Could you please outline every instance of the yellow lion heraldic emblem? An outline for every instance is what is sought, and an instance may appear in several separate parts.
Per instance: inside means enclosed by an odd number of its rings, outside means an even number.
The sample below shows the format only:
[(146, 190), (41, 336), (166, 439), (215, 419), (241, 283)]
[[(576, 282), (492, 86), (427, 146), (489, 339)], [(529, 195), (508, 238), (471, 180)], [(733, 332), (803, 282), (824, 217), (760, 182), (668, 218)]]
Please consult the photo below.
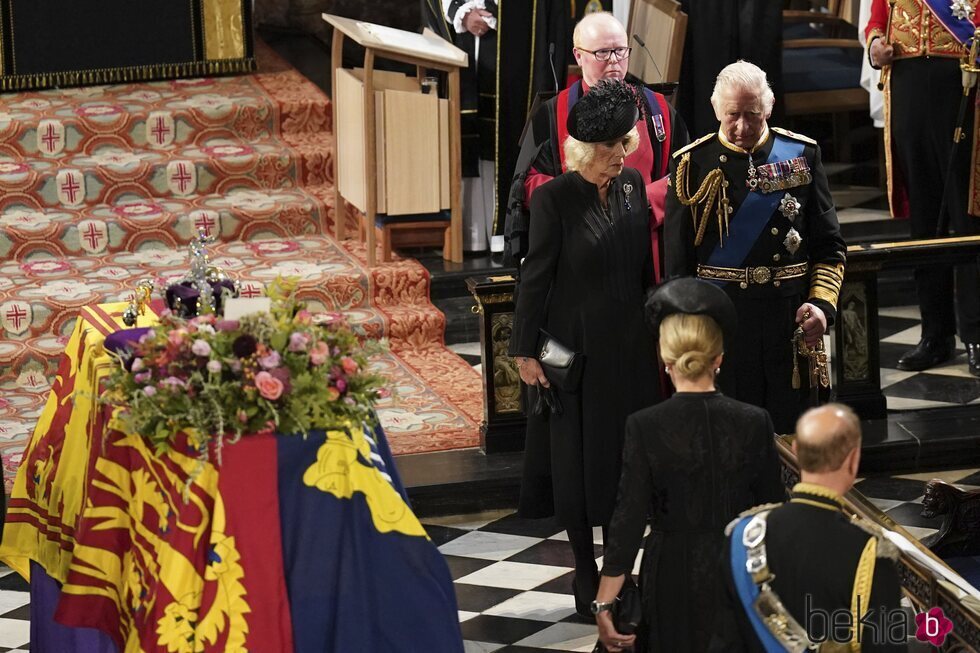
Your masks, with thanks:
[(318, 449), (316, 461), (304, 473), (303, 482), (307, 485), (331, 494), (340, 499), (350, 499), (356, 491), (363, 494), (368, 505), (375, 528), (382, 533), (395, 531), (406, 535), (427, 537), (426, 532), (401, 496), (376, 467), (357, 461), (359, 452), (363, 461), (371, 461), (371, 448), (361, 428), (351, 426), (349, 434), (342, 430), (327, 430), (325, 443)]

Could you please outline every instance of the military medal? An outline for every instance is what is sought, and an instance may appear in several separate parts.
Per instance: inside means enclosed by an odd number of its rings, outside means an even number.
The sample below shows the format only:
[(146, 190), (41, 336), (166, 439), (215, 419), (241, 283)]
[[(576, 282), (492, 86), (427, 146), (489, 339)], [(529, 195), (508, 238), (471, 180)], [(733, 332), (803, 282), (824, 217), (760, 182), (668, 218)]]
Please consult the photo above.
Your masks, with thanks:
[(783, 242), (785, 248), (791, 255), (795, 255), (802, 243), (802, 239), (799, 233), (794, 228), (790, 228)]
[(756, 178), (757, 171), (753, 161), (751, 153), (749, 155), (749, 163), (747, 172), (746, 185), (751, 190), (756, 190), (760, 181)]
[(784, 197), (780, 202), (779, 209), (783, 216), (792, 222), (794, 221), (799, 214), (800, 205), (797, 199), (787, 192)]
[[(768, 193), (800, 186), (808, 184), (813, 180), (808, 163), (805, 157), (801, 156), (784, 161), (779, 161), (762, 165), (755, 169), (758, 189), (764, 193)], [(750, 167), (750, 174), (754, 171)]]
[(662, 115), (658, 114), (653, 116), (652, 115), (652, 120), (657, 138), (660, 143), (664, 142), (666, 135), (666, 131)]
[(630, 196), (633, 190), (633, 186), (630, 182), (623, 185), (623, 190), (625, 197), (624, 202), (626, 211), (631, 211), (631, 207)]

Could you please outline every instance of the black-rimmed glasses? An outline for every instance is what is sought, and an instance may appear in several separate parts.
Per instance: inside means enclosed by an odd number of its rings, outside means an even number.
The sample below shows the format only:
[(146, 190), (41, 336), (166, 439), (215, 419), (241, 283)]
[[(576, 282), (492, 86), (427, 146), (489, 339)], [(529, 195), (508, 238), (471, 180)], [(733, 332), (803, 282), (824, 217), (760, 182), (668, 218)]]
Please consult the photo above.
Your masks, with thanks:
[(632, 49), (631, 47), (622, 47), (596, 50), (594, 51), (579, 47), (577, 49), (581, 51), (593, 54), (597, 61), (606, 62), (611, 60), (620, 61), (629, 57)]

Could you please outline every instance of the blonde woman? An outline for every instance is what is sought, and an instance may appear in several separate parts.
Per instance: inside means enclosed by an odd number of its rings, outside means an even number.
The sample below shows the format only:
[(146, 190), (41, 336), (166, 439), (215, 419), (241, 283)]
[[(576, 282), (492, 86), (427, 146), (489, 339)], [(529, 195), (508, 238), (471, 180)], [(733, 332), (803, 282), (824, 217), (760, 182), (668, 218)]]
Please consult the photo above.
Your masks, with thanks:
[[(601, 643), (612, 653), (632, 646), (634, 651), (705, 652), (711, 635), (711, 617), (724, 594), (718, 572), (726, 525), (745, 508), (784, 499), (772, 423), (766, 410), (728, 398), (716, 390), (715, 377), (723, 363), (724, 339), (735, 331), (735, 308), (725, 292), (708, 282), (688, 278), (667, 282), (652, 297), (647, 308), (652, 321), (659, 326), (660, 356), (677, 391), (669, 400), (631, 415), (627, 421), (623, 468), (616, 508), (611, 524), (599, 591), (594, 604)], [(651, 531), (645, 545), (640, 577), (644, 621), (634, 636), (616, 631), (611, 607), (635, 561), (649, 514)]]
[[(521, 268), (510, 349), (531, 395), (548, 397), (550, 405), (546, 429), (531, 427), (541, 419), (529, 420), (520, 511), (524, 517), (555, 516), (568, 533), (576, 570), (573, 586), (578, 614), (591, 619), (590, 604), (598, 585), (592, 526), (607, 527), (615, 502), (626, 416), (657, 401), (659, 390), (653, 337), (643, 318), (645, 291), (653, 282), (651, 216), (642, 177), (637, 170), (624, 167), (625, 157), (637, 147), (638, 95), (634, 86), (613, 80), (598, 82), (569, 112), (565, 150), (569, 171), (541, 186), (531, 198), (530, 248)], [(582, 359), (575, 379), (561, 378), (538, 361), (548, 337)]]

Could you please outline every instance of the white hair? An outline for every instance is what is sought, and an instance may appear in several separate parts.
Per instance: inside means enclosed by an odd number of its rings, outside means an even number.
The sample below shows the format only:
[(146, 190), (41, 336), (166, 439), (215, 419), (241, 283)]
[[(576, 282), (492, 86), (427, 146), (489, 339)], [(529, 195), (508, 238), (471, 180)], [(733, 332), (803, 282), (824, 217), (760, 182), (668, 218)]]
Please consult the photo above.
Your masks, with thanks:
[[(563, 145), (566, 166), (569, 171), (580, 171), (589, 166), (594, 160), (598, 143), (592, 143), (580, 141), (569, 135)], [(639, 144), (639, 135), (638, 130), (635, 125), (626, 135), (627, 142), (625, 148), (627, 156), (635, 151)]]
[(727, 91), (737, 89), (745, 90), (759, 97), (767, 117), (771, 112), (774, 105), (775, 98), (764, 71), (753, 63), (742, 60), (728, 65), (718, 74), (710, 101), (717, 115), (721, 101), (721, 95)]

